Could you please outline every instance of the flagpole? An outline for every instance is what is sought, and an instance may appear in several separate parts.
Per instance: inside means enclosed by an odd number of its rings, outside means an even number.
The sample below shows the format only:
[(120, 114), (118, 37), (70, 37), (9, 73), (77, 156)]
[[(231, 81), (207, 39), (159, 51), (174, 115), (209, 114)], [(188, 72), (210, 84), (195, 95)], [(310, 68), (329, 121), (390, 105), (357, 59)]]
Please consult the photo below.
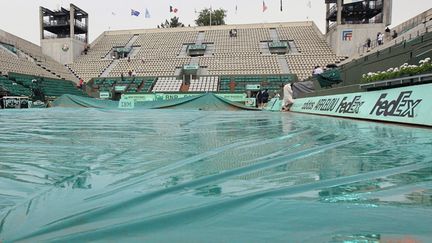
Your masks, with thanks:
[(213, 25), (212, 24), (211, 18), (212, 14), (212, 7), (210, 7), (210, 25), (209, 26)]

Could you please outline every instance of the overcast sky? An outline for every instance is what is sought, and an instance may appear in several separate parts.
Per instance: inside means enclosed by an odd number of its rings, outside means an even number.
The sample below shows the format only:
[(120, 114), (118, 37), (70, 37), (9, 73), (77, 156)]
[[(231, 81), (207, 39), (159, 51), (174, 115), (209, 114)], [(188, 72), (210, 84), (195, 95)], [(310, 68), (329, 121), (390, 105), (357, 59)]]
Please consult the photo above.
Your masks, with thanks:
[[(222, 8), (228, 10), (226, 20), (227, 24), (282, 22), (313, 20), (323, 32), (325, 25), (325, 0), (283, 0), (283, 12), (280, 11), (280, 0), (264, 0), (268, 8), (263, 14), (262, 10), (263, 0), (257, 0), (139, 0), (77, 0), (73, 1), (67, 0), (0, 0), (0, 29), (4, 30), (39, 45), (39, 5), (54, 10), (61, 6), (68, 7), (72, 3), (89, 13), (90, 41), (92, 41), (104, 31), (108, 30), (131, 29), (154, 28), (166, 19), (176, 16), (186, 25), (193, 25), (199, 11), (204, 8), (212, 6), (213, 9)], [(393, 0), (393, 13), (392, 26), (396, 25), (432, 7), (432, 0)], [(143, 18), (146, 7), (150, 11), (151, 19)], [(137, 17), (131, 15), (131, 9), (140, 11), (141, 15)], [(178, 9), (177, 15), (169, 12), (170, 5)], [(307, 6), (309, 1), (311, 2), (311, 7)], [(237, 13), (235, 10), (237, 4)]]

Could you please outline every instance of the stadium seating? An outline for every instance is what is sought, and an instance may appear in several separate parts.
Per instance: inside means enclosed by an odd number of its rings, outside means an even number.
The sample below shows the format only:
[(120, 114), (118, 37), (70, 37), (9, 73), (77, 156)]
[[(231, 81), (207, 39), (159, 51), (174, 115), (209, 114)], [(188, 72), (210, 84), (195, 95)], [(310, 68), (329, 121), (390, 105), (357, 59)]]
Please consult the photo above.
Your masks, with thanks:
[(9, 72), (17, 72), (35, 75), (41, 76), (52, 77), (57, 77), (52, 74), (48, 72), (47, 72), (38, 66), (37, 66), (35, 62), (28, 59), (24, 57), (19, 57), (18, 55), (8, 52), (3, 49), (0, 49), (0, 71), (1, 71), (3, 75), (5, 75)]
[(132, 70), (136, 72), (138, 76), (174, 76), (176, 68), (181, 68), (182, 66), (190, 63), (190, 58), (168, 58), (166, 59), (145, 59), (144, 61), (139, 59), (133, 59), (128, 62), (126, 59), (120, 60), (118, 64), (114, 67), (109, 76), (112, 77), (119, 77), (122, 73), (126, 75), (129, 70)]
[(229, 92), (231, 91), (230, 87), (231, 79), (230, 77), (223, 76), (220, 78), (220, 82), (219, 91), (222, 92)]
[[(64, 78), (75, 81), (77, 76), (87, 81), (95, 78), (94, 82), (90, 84), (94, 90), (101, 89), (112, 90), (117, 86), (126, 86), (125, 92), (177, 92), (182, 87), (181, 70), (184, 65), (200, 65), (200, 74), (196, 80), (191, 80), (189, 91), (201, 91), (244, 92), (246, 84), (260, 83), (262, 87), (276, 89), (282, 82), (280, 77), (289, 74), (294, 74), (303, 79), (309, 76), (314, 66), (337, 62), (341, 59), (335, 55), (325, 41), (323, 36), (317, 29), (313, 22), (298, 22), (294, 23), (281, 23), (215, 26), (211, 27), (194, 27), (121, 31), (106, 31), (92, 43), (89, 50), (81, 55), (75, 62), (64, 67), (50, 58), (43, 55), (40, 47), (20, 39), (10, 43), (22, 50), (22, 56), (13, 53), (13, 49), (8, 51), (9, 46), (0, 49), (0, 58), (3, 62), (0, 68), (3, 72), (15, 72), (54, 79)], [(271, 54), (265, 50), (267, 43), (274, 41), (286, 41), (293, 44), (294, 51), (290, 49), (286, 54)], [(185, 51), (187, 46), (196, 43), (205, 44), (209, 47), (204, 56), (191, 58)], [(120, 76), (126, 76), (130, 70), (135, 71), (138, 77), (142, 77), (139, 83), (121, 83)], [(117, 59), (112, 58), (113, 50), (125, 47), (131, 50), (130, 58)], [(237, 29), (237, 37), (230, 37), (229, 29)], [(275, 77), (280, 81), (272, 80), (271, 76)], [(52, 94), (58, 94), (53, 89)]]
[(145, 93), (150, 92), (153, 85), (155, 81), (155, 77), (128, 77), (121, 79), (121, 77), (108, 77), (106, 78), (96, 78), (87, 83), (92, 87), (93, 91), (112, 91), (116, 85), (121, 86), (127, 86), (127, 88), (120, 93)]
[(149, 77), (145, 79), (141, 89), (139, 91), (144, 93), (145, 92), (149, 92), (152, 88), (155, 81), (155, 78)]
[(45, 96), (49, 98), (55, 98), (60, 96), (64, 94), (72, 94), (82, 96), (87, 96), (81, 90), (77, 89), (75, 83), (67, 80), (58, 79), (43, 77), (24, 74), (14, 73), (9, 73), (9, 79), (24, 87), (29, 90), (31, 89), (32, 85), (32, 80), (37, 80)]
[[(284, 84), (297, 81), (296, 75), (227, 75), (225, 76), (202, 76), (197, 79), (191, 79), (187, 91), (192, 92), (245, 92), (247, 84), (255, 84), (260, 85), (262, 89), (268, 89), (272, 91), (278, 91)], [(89, 84), (93, 89), (93, 91), (113, 91), (116, 86), (128, 86), (122, 91), (116, 91), (123, 93), (138, 93), (161, 92), (179, 92), (184, 80), (172, 77), (161, 77), (157, 78), (153, 77), (144, 77), (126, 78), (122, 81), (120, 77), (95, 78), (90, 81)]]
[(201, 77), (197, 80), (198, 79), (192, 79), (190, 83), (189, 90), (190, 91), (194, 92), (195, 91), (217, 91), (218, 89), (218, 77), (217, 77), (211, 76), (213, 77)]
[(291, 71), (293, 74), (297, 74), (300, 80), (307, 79), (305, 78), (310, 77), (315, 66), (325, 66), (328, 64), (339, 62), (344, 57), (337, 57), (326, 42), (322, 35), (318, 34), (314, 29), (312, 25), (308, 26), (301, 26), (278, 28), (277, 31), (281, 39), (293, 39), (300, 54), (292, 53), (294, 54), (288, 53), (286, 56), (287, 61)]
[[(43, 54), (41, 47), (4, 31), (0, 30), (0, 70), (3, 74), (7, 74), (9, 72), (14, 72), (45, 77), (61, 79), (65, 79), (77, 82), (78, 80), (66, 67), (55, 61), (51, 58)], [(11, 51), (6, 51), (4, 47), (1, 43), (12, 46), (15, 50), (15, 52)]]
[(174, 77), (160, 77), (162, 78), (158, 78), (152, 90), (154, 92), (178, 92), (180, 89), (182, 84), (182, 80), (179, 80)]
[[(113, 60), (109, 54), (113, 48), (118, 47), (124, 47), (129, 41), (133, 36), (132, 34), (118, 35), (104, 35), (103, 33), (104, 37), (98, 39), (97, 43), (92, 43), (87, 53), (82, 55), (73, 63), (67, 65), (73, 72), (76, 75), (81, 78), (85, 81), (88, 81), (92, 78), (99, 77), (105, 70), (109, 65), (113, 63)], [(125, 69), (124, 73), (128, 72)], [(120, 72), (118, 76), (120, 76)]]
[(81, 78), (85, 81), (87, 81), (94, 77), (99, 77), (102, 73), (102, 72), (114, 61), (110, 60), (84, 61), (80, 59), (77, 59), (79, 60), (71, 64), (66, 65), (73, 70), (73, 73)]
[[(341, 58), (336, 56), (324, 39), (323, 35), (319, 32), (313, 22), (298, 22), (294, 23), (286, 23), (239, 25), (234, 26), (230, 25), (210, 27), (194, 27), (121, 31), (108, 31), (104, 33), (93, 43), (87, 55), (83, 55), (75, 62), (69, 66), (76, 75), (87, 80), (100, 76), (106, 71), (108, 77), (119, 77), (130, 70), (134, 70), (138, 76), (149, 76), (162, 77), (177, 75), (180, 68), (185, 65), (191, 64), (192, 58), (184, 54), (185, 46), (197, 43), (199, 34), (204, 38), (199, 42), (211, 45), (211, 55), (197, 57), (199, 66), (205, 69), (207, 75), (281, 75), (286, 73), (281, 66), (279, 56), (268, 53), (263, 53), (262, 46), (273, 40), (269, 30), (275, 29), (279, 39), (294, 43), (298, 52), (289, 52), (283, 56), (287, 61), (290, 73), (298, 75), (299, 79), (303, 79), (309, 76), (315, 65), (325, 66), (330, 63), (340, 62)], [(114, 64), (109, 54), (115, 48), (127, 46), (134, 48), (133, 55), (129, 58), (117, 59)], [(237, 29), (237, 37), (230, 37), (229, 29)]]
[(0, 90), (2, 90), (8, 92), (10, 95), (15, 96), (31, 96), (32, 94), (31, 90), (28, 88), (16, 82), (14, 82), (3, 76), (0, 76)]
[[(281, 89), (285, 84), (291, 82), (296, 81), (296, 77), (293, 75), (271, 75), (265, 76), (267, 75), (255, 76), (248, 76), (242, 75), (244, 76), (221, 76), (220, 81), (219, 92), (232, 92), (230, 91), (238, 92), (246, 92), (246, 85), (254, 85), (252, 84), (260, 85), (261, 89), (268, 89), (272, 91), (277, 91)], [(231, 87), (235, 88), (232, 91)]]

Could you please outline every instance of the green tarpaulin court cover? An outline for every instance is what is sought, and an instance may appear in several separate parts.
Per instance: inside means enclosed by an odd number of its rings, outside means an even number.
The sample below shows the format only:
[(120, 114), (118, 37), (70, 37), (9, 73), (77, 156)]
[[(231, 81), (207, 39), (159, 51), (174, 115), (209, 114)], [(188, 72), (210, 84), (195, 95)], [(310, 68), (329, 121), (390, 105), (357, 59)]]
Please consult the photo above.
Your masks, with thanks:
[[(135, 108), (150, 109), (162, 109), (167, 108), (171, 109), (202, 110), (222, 110), (226, 111), (231, 110), (231, 111), (238, 110), (259, 110), (252, 107), (248, 107), (242, 104), (227, 100), (212, 93), (207, 93), (200, 95), (169, 100), (146, 102), (136, 102), (134, 105)], [(118, 108), (119, 102), (108, 100), (103, 100), (72, 95), (64, 95), (53, 102), (53, 107), (98, 108)]]
[[(330, 243), (363, 242), (399, 242), (404, 239), (412, 239), (416, 242), (432, 242), (432, 131), (426, 129), (292, 113), (240, 111), (209, 111), (196, 109), (192, 100), (175, 105), (193, 109), (135, 109), (131, 110), (90, 108), (7, 110), (0, 111), (0, 238), (1, 243), (18, 242), (258, 242), (326, 242)], [(82, 98), (78, 106), (103, 107)], [(104, 107), (117, 107), (111, 102), (104, 101)], [(208, 95), (205, 100), (214, 102), (214, 97)], [(174, 107), (174, 102), (162, 107)]]

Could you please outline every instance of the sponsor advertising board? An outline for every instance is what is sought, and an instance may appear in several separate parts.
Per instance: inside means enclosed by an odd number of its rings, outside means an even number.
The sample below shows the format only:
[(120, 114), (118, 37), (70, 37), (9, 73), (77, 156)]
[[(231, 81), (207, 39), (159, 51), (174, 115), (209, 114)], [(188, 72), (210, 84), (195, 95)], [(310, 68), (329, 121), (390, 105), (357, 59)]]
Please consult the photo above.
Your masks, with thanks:
[[(121, 99), (125, 99), (132, 100), (135, 102), (158, 101), (161, 100), (166, 100), (177, 99), (187, 97), (202, 95), (202, 93), (151, 93), (147, 94), (123, 94)], [(231, 101), (238, 102), (245, 102), (246, 98), (246, 94), (244, 93), (217, 93), (216, 95)]]
[(124, 109), (134, 109), (135, 105), (134, 101), (131, 99), (121, 99), (119, 102), (119, 108)]
[(430, 95), (432, 91), (432, 84), (419, 85), (376, 91), (335, 95), (324, 96), (296, 99), (291, 110), (297, 112), (317, 114), (375, 120), (404, 123), (432, 126), (432, 99)]
[(100, 98), (103, 99), (109, 99), (110, 97), (110, 92), (102, 91), (99, 93)]

